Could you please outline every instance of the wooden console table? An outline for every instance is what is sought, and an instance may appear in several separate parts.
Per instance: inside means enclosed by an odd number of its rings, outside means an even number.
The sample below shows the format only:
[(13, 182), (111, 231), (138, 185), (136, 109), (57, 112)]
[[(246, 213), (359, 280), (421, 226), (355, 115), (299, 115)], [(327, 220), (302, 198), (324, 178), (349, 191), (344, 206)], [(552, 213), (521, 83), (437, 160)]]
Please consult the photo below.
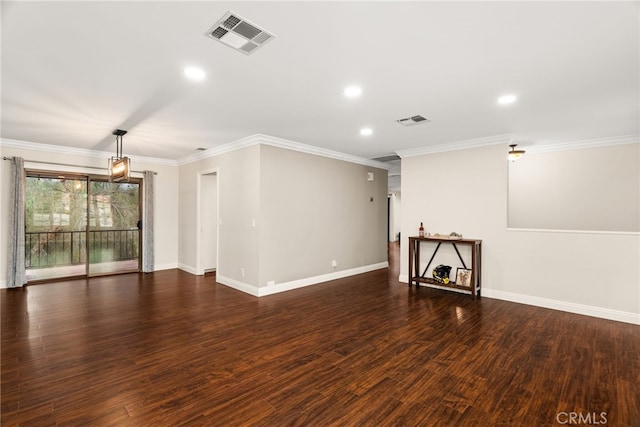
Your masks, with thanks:
[[(415, 282), (417, 288), (420, 282), (435, 285), (446, 288), (451, 288), (469, 291), (474, 299), (480, 296), (481, 280), (481, 246), (482, 240), (472, 239), (450, 239), (446, 237), (438, 237), (434, 236), (424, 237), (409, 237), (409, 281), (408, 286), (412, 287)], [(426, 276), (429, 271), (429, 268), (439, 249), (443, 243), (450, 244), (454, 247), (463, 268), (468, 269), (458, 249), (457, 245), (464, 245), (471, 246), (471, 277), (470, 286), (462, 286), (452, 281), (446, 284), (438, 282), (431, 277)], [(424, 271), (420, 275), (420, 249), (421, 243), (429, 242), (438, 243)], [(455, 271), (453, 274), (455, 279)]]

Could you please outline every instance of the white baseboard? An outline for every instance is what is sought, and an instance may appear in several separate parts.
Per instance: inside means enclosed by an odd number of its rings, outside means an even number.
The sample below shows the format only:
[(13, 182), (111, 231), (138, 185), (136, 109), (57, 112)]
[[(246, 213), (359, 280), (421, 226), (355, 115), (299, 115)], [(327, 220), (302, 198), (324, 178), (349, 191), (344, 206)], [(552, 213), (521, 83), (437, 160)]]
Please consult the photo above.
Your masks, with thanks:
[[(594, 317), (611, 320), (640, 325), (640, 314), (575, 303), (568, 302), (532, 296), (484, 288), (481, 288), (481, 296), (485, 297), (546, 308)], [(408, 275), (399, 275), (399, 281), (403, 283), (408, 283)]]
[(8, 288), (7, 287), (7, 281), (5, 280), (0, 280), (0, 289)]
[(154, 267), (154, 271), (168, 270), (173, 269), (179, 268), (177, 263), (168, 263), (164, 264), (155, 264)]
[(186, 264), (178, 263), (177, 268), (179, 269), (187, 272), (194, 275), (198, 275), (197, 272), (196, 268)]
[(536, 306), (578, 314), (601, 318), (611, 320), (640, 325), (640, 314), (581, 304), (543, 298), (489, 289), (481, 289), (481, 295), (485, 297)]
[(228, 277), (217, 274), (216, 277), (216, 282), (230, 287), (237, 290), (247, 293), (254, 296), (259, 297), (259, 288), (255, 286), (242, 282), (236, 280)]
[(388, 262), (385, 262), (339, 271), (321, 275), (276, 284), (258, 288), (259, 290), (259, 296), (264, 296), (299, 288), (351, 276), (368, 272), (388, 267)]
[(368, 272), (388, 267), (388, 261), (379, 263), (330, 273), (276, 284), (265, 286), (267, 287), (258, 287), (223, 276), (219, 275), (216, 276), (216, 281), (220, 283), (254, 296), (260, 297), (274, 294), (321, 283)]

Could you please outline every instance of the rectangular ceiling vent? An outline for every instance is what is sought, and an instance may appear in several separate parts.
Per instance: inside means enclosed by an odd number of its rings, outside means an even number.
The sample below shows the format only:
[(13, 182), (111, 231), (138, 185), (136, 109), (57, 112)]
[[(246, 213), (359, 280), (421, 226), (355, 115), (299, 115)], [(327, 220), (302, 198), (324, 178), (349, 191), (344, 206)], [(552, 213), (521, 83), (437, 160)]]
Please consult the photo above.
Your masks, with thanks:
[(393, 154), (391, 155), (390, 155), (374, 158), (371, 160), (382, 162), (387, 162), (399, 160), (401, 159), (397, 154)]
[(421, 115), (416, 115), (414, 116), (413, 116), (397, 120), (396, 121), (401, 124), (405, 126), (411, 126), (423, 123), (427, 123), (431, 121), (425, 117)]
[(230, 11), (228, 12), (209, 29), (204, 35), (219, 41), (247, 55), (252, 53), (275, 37), (275, 35), (265, 30)]

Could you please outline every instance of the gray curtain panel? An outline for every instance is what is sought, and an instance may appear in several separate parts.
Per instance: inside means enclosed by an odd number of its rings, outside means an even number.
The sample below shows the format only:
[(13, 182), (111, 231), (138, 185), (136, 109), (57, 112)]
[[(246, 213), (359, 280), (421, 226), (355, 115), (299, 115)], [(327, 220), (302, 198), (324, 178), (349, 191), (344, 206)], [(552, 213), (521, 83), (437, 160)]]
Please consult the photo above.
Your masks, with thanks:
[(25, 196), (24, 159), (20, 157), (13, 157), (11, 161), (10, 193), (9, 210), (9, 229), (8, 236), (9, 242), (7, 272), (7, 287), (12, 288), (23, 286), (27, 282), (25, 264), (25, 216), (24, 212)]
[(142, 232), (143, 242), (143, 248), (142, 269), (145, 273), (154, 271), (154, 227), (153, 223), (154, 207), (154, 177), (155, 173), (151, 171), (143, 171), (143, 178), (144, 191), (143, 210)]

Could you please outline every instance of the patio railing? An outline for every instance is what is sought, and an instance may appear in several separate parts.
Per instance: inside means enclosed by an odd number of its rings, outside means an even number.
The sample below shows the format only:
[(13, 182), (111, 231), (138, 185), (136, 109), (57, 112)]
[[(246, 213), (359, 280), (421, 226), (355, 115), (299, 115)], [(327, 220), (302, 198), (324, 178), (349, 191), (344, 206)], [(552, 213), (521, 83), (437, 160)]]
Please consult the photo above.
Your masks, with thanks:
[[(87, 263), (87, 250), (86, 231), (50, 231), (46, 232), (25, 232), (25, 263), (27, 269), (74, 265)], [(129, 260), (139, 258), (139, 229), (120, 229), (94, 230), (89, 232), (89, 259), (91, 263)]]

